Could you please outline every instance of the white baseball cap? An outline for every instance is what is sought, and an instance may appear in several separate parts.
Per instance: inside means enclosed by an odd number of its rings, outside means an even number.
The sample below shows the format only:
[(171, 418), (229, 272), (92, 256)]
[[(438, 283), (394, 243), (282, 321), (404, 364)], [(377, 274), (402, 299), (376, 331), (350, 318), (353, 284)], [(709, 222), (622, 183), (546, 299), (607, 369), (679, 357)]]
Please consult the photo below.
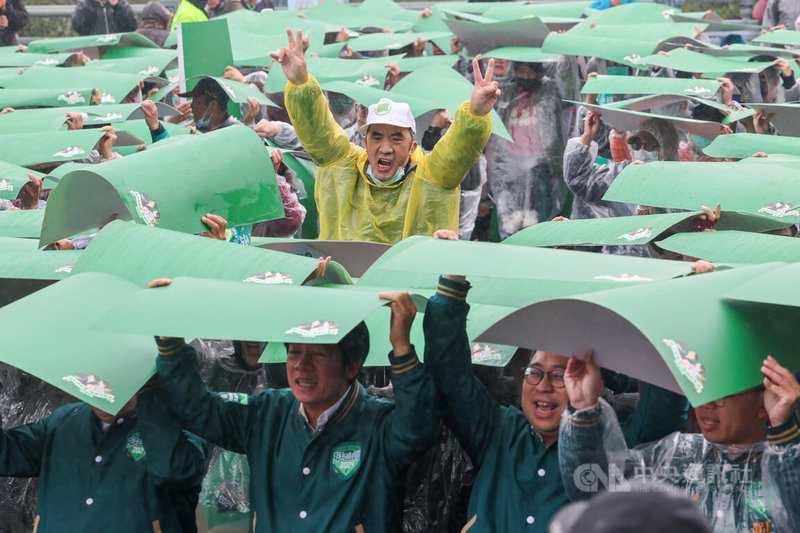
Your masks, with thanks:
[(369, 106), (368, 111), (367, 119), (364, 125), (358, 130), (363, 134), (371, 124), (384, 124), (408, 128), (412, 130), (412, 136), (416, 135), (416, 123), (410, 107), (407, 103), (399, 102), (394, 102), (387, 98), (381, 98), (377, 103)]

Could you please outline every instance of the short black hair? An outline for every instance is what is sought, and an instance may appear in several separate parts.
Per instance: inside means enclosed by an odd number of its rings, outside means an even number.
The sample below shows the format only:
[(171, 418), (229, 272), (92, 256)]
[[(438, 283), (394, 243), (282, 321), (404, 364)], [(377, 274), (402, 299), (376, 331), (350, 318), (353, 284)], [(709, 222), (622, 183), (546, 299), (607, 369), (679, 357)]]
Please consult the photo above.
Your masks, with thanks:
[(342, 355), (343, 364), (345, 368), (357, 364), (362, 366), (370, 351), (370, 344), (369, 331), (363, 320), (337, 343)]
[(206, 99), (206, 103), (210, 103), (212, 101), (216, 101), (222, 110), (226, 110), (229, 101), (229, 97), (222, 87), (212, 78), (202, 78), (196, 85), (192, 91), (197, 96), (201, 96)]

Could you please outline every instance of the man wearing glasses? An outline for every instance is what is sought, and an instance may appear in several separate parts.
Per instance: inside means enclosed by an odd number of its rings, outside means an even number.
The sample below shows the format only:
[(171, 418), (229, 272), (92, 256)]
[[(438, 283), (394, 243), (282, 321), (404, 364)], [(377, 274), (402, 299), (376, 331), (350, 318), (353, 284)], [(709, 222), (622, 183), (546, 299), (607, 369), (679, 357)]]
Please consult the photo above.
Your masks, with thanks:
[[(526, 369), (520, 400), (521, 409), (503, 406), (491, 396), (481, 382), (472, 374), (470, 345), (466, 329), (466, 319), (469, 307), (465, 300), (470, 286), (463, 276), (441, 276), (436, 294), (429, 301), (424, 317), (425, 346), (425, 364), (433, 379), (442, 401), (445, 422), (454, 432), (478, 471), (469, 502), (467, 530), (471, 533), (478, 532), (520, 531), (545, 532), (554, 513), (569, 501), (559, 471), (557, 441), (562, 414), (569, 404), (564, 378), (569, 358), (541, 351), (535, 352)], [(626, 435), (630, 445), (660, 438), (685, 426), (687, 402), (682, 396), (645, 385), (637, 409), (626, 421)]]
[(602, 388), (599, 369), (590, 356), (581, 361), (573, 357), (569, 362), (564, 377), (571, 404), (577, 411), (565, 419), (560, 432), (561, 452), (561, 469), (567, 491), (571, 497), (582, 497), (586, 494), (580, 485), (566, 478), (577, 470), (593, 464), (604, 473), (614, 468), (624, 479), (665, 483), (685, 493), (697, 502), (715, 532), (783, 533), (800, 531), (800, 432), (794, 410), (800, 396), (800, 385), (794, 375), (769, 355), (763, 363), (764, 384), (697, 407), (696, 415), (702, 434), (677, 433), (629, 450), (623, 440), (616, 417), (605, 402), (599, 398)]

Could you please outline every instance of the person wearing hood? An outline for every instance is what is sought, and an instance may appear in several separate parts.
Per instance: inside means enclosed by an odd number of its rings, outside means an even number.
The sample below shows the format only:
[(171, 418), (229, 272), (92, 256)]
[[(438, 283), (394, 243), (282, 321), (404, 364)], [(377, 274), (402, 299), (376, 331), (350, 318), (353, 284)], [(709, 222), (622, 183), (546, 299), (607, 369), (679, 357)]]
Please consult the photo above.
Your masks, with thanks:
[(500, 238), (503, 239), (531, 225), (551, 219), (560, 214), (564, 207), (568, 192), (561, 175), (563, 145), (561, 131), (561, 99), (557, 83), (544, 75), (544, 69), (540, 63), (514, 62), (512, 77), (504, 84), (502, 94), (497, 103), (497, 110), (514, 142), (494, 136), (489, 141), (486, 151), (488, 182), (497, 211)]
[(142, 25), (136, 32), (146, 37), (158, 45), (163, 46), (165, 40), (169, 33), (169, 28), (173, 15), (169, 10), (156, 0), (152, 0), (145, 5), (142, 14)]
[(289, 29), (289, 45), (270, 55), (281, 64), (287, 79), (285, 104), (299, 139), (317, 166), (315, 194), (320, 224), (320, 239), (353, 240), (393, 243), (412, 235), (431, 235), (438, 229), (457, 230), (460, 184), (479, 157), (491, 133), (490, 112), (500, 92), (489, 73), (484, 79), (475, 60), (475, 86), (470, 101), (463, 103), (455, 114), (452, 126), (430, 154), (423, 154), (415, 142), (416, 122), (408, 104), (384, 99), (370, 106), (365, 126), (365, 148), (352, 144), (334, 119), (319, 83), (308, 73), (302, 47), (302, 31), (295, 37)]
[(73, 30), (80, 35), (98, 35), (125, 32), (131, 32), (137, 29), (138, 23), (132, 8), (126, 0), (79, 0), (71, 17), (71, 22)]
[(20, 31), (24, 28), (28, 21), (29, 16), (25, 5), (24, 0), (0, 0), (0, 46), (17, 45), (16, 33)]
[(181, 0), (173, 18), (170, 28), (170, 32), (175, 31), (179, 23), (186, 22), (199, 22), (209, 20), (204, 10), (206, 4), (206, 0)]
[(623, 169), (631, 163), (642, 164), (657, 161), (678, 161), (679, 135), (674, 126), (666, 120), (654, 117), (642, 121), (635, 132), (627, 135), (627, 142), (632, 159), (600, 165), (595, 162), (597, 155), (597, 144), (593, 140), (600, 126), (601, 121), (599, 113), (591, 112), (586, 118), (582, 135), (568, 141), (564, 154), (563, 176), (567, 186), (575, 194), (571, 218), (577, 219), (588, 218), (602, 218), (633, 215), (637, 214), (636, 206), (630, 204), (606, 201), (602, 199), (611, 184)]
[(752, 531), (762, 533), (785, 533), (800, 531), (800, 430), (794, 410), (800, 397), (800, 386), (794, 374), (769, 355), (762, 363), (763, 384), (695, 407), (695, 414), (701, 433), (675, 433), (636, 448), (626, 445), (615, 414), (601, 398), (602, 384), (599, 369), (589, 354), (582, 360), (571, 358), (563, 376), (573, 413), (564, 413), (560, 431), (560, 469), (570, 498), (582, 500), (598, 491), (603, 478), (618, 484), (653, 480), (667, 484), (692, 498), (716, 533)]
[(242, 9), (244, 9), (244, 7), (241, 0), (207, 0), (205, 11), (209, 19), (212, 19), (225, 14)]
[(763, 20), (762, 24), (767, 28), (772, 28), (782, 25), (789, 30), (795, 28), (795, 22), (800, 16), (800, 3), (796, 0), (768, 0), (764, 12)]

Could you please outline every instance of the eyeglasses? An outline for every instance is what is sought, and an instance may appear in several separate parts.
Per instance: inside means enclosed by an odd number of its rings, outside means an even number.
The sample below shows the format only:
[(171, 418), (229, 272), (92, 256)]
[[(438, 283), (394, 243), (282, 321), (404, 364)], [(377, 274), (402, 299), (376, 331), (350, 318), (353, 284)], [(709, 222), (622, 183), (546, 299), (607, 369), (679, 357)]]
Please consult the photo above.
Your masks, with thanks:
[(534, 367), (526, 367), (524, 374), (524, 381), (531, 386), (535, 386), (539, 384), (546, 375), (549, 382), (554, 388), (564, 388), (565, 385), (564, 380), (564, 370), (559, 369), (546, 372)]
[(729, 395), (714, 401), (710, 402), (713, 405), (718, 408), (724, 408), (728, 399), (749, 394), (755, 392), (766, 390), (764, 386), (760, 386), (756, 388)]
[(658, 143), (650, 143), (641, 141), (638, 137), (634, 137), (629, 140), (628, 143), (634, 150), (639, 150), (643, 148), (647, 151), (651, 152), (656, 151), (660, 148)]

